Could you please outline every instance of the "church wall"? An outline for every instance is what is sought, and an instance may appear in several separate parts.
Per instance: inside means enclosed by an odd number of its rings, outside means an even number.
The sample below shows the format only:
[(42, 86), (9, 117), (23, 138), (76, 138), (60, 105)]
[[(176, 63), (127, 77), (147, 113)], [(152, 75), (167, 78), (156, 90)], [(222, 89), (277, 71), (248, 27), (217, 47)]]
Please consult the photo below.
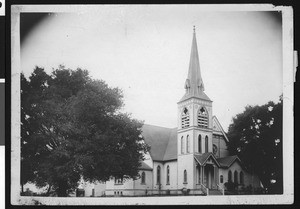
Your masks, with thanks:
[[(178, 184), (178, 189), (186, 188), (191, 189), (195, 188), (194, 187), (194, 158), (193, 154), (186, 154), (178, 156), (178, 176), (177, 180)], [(187, 172), (187, 181), (188, 182), (184, 183), (184, 170), (188, 171)]]
[(140, 172), (139, 170), (140, 177), (142, 174), (142, 172), (145, 172), (145, 183), (143, 183), (141, 182), (141, 178), (138, 179), (133, 181), (133, 187), (135, 191), (132, 192), (132, 195), (143, 196), (141, 195), (146, 195), (146, 190), (147, 190), (147, 194), (152, 193), (148, 191), (148, 190), (152, 190), (153, 182), (153, 178), (152, 171), (146, 170), (141, 170)]
[(106, 182), (106, 193), (105, 191), (106, 196), (116, 196), (129, 195), (133, 192), (123, 191), (126, 189), (133, 189), (133, 181), (132, 179), (124, 180), (122, 184), (115, 184), (115, 181), (113, 177), (112, 179)]
[(96, 198), (98, 196), (103, 196), (105, 193), (106, 187), (106, 183), (96, 183), (94, 188), (95, 190), (95, 194)]
[[(163, 185), (163, 189), (168, 189), (173, 190), (177, 189), (177, 161), (168, 161), (170, 162), (166, 162), (164, 166), (164, 170), (165, 184)], [(170, 169), (170, 176), (169, 174), (170, 181), (169, 179), (169, 184), (167, 184), (167, 169), (168, 165)]]
[(218, 148), (216, 153), (213, 154), (217, 157), (215, 158), (219, 158), (220, 154), (220, 140), (218, 138), (217, 139), (215, 135), (213, 135), (212, 142), (212, 144), (217, 146), (217, 148)]
[(163, 172), (164, 170), (164, 164), (161, 162), (153, 161), (153, 189), (159, 189), (159, 185), (157, 181), (157, 167), (160, 166), (160, 180), (161, 188), (163, 187), (161, 186), (165, 184), (165, 173)]
[(212, 133), (210, 131), (200, 130), (196, 129), (195, 131), (194, 144), (195, 145), (194, 149), (195, 153), (198, 153), (198, 137), (200, 133), (201, 137), (201, 150), (202, 148), (201, 154), (204, 153), (205, 153), (205, 137), (208, 136), (208, 152), (212, 152)]
[(238, 162), (234, 162), (231, 166), (230, 168), (226, 169), (220, 168), (219, 171), (219, 178), (220, 180), (220, 175), (223, 175), (223, 183), (220, 183), (219, 185), (224, 188), (224, 185), (227, 181), (228, 183), (228, 173), (230, 169), (232, 173), (232, 182), (234, 182), (234, 172), (237, 171), (238, 173), (238, 182), (240, 185), (240, 172), (243, 171), (244, 175), (244, 186), (246, 187), (250, 185), (251, 185), (256, 188), (259, 187), (260, 187), (260, 183), (259, 179), (256, 175), (252, 175), (241, 168), (240, 164)]
[(219, 148), (220, 154), (220, 158), (229, 156), (230, 155), (229, 153), (227, 144), (223, 136), (219, 141), (220, 145), (220, 150)]

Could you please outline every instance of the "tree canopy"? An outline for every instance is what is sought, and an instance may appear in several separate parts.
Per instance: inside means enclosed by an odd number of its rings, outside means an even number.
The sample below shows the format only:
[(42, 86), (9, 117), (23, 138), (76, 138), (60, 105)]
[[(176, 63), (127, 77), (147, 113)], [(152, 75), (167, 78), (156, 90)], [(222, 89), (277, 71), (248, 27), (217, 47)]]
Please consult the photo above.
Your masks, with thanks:
[(112, 177), (134, 179), (138, 177), (138, 169), (144, 153), (149, 150), (149, 146), (143, 142), (141, 132), (142, 122), (131, 118), (130, 114), (120, 112), (124, 104), (122, 92), (119, 88), (111, 88), (103, 80), (94, 80), (89, 76), (88, 71), (79, 69), (73, 70), (61, 66), (48, 75), (42, 68), (36, 67), (28, 79), (21, 73), (21, 185), (31, 182), (40, 187), (47, 185), (55, 191), (58, 196), (67, 196), (68, 193), (76, 188), (81, 177), (86, 181), (92, 182), (99, 181), (106, 181)]
[(271, 102), (271, 101), (264, 105), (260, 106), (247, 106), (244, 111), (244, 112), (237, 115), (233, 118), (233, 123), (229, 126), (228, 137), (230, 141), (229, 144), (229, 150), (232, 155), (238, 154), (246, 170), (259, 176), (264, 188), (266, 188), (268, 193), (278, 194), (283, 192), (283, 183), (282, 152), (282, 99), (281, 96), (278, 103)]

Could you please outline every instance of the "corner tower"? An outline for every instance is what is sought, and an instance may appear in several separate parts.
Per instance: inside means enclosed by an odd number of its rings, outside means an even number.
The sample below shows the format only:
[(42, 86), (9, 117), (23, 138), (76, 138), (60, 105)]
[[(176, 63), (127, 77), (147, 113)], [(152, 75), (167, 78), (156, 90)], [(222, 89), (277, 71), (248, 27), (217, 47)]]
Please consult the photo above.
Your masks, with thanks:
[(200, 155), (207, 153), (212, 152), (212, 102), (204, 92), (204, 84), (201, 75), (199, 59), (197, 45), (195, 27), (194, 25), (192, 43), (189, 66), (187, 78), (184, 83), (185, 93), (178, 103), (178, 132), (177, 136), (178, 144), (177, 150), (178, 156), (178, 189), (183, 188), (195, 189), (198, 181), (196, 173), (196, 166), (194, 158), (194, 154)]

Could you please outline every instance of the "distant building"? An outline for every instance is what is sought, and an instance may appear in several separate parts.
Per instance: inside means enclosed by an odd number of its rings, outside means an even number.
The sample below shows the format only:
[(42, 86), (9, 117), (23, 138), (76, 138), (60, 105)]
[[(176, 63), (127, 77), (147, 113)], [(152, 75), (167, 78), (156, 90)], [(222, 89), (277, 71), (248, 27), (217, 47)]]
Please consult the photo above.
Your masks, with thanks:
[(113, 179), (101, 184), (84, 184), (85, 196), (125, 196), (153, 195), (158, 194), (182, 194), (186, 192), (190, 194), (202, 194), (206, 195), (215, 194), (222, 194), (226, 182), (231, 182), (237, 185), (246, 187), (250, 185), (253, 189), (260, 187), (260, 181), (258, 177), (245, 171), (242, 167), (240, 159), (236, 156), (229, 156), (227, 145), (228, 139), (223, 129), (216, 116), (212, 116), (212, 102), (208, 96), (204, 93), (204, 84), (201, 75), (198, 54), (195, 30), (194, 28), (188, 75), (184, 84), (185, 92), (184, 96), (178, 101), (178, 127), (171, 129), (147, 124), (143, 126), (143, 135), (146, 143), (151, 146), (151, 150), (142, 164), (139, 171), (141, 178), (137, 180), (131, 180), (124, 182), (120, 179)]

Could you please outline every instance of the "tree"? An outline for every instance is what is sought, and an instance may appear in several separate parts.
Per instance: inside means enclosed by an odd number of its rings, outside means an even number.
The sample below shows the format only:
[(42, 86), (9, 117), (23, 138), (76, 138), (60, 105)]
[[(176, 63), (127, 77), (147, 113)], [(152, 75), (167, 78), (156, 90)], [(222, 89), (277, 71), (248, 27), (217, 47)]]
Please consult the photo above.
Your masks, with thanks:
[(115, 177), (127, 179), (131, 178), (136, 179), (138, 175), (138, 169), (144, 153), (148, 151), (149, 147), (143, 141), (141, 133), (142, 122), (131, 118), (129, 114), (120, 111), (123, 106), (122, 93), (121, 89), (109, 87), (104, 81), (91, 79), (88, 75), (88, 71), (79, 69), (75, 70), (65, 69), (63, 65), (48, 75), (42, 68), (36, 67), (28, 80), (22, 73), (21, 75), (21, 184), (31, 182), (40, 187), (47, 185), (56, 192), (58, 196), (66, 196), (77, 187), (81, 176), (85, 180), (91, 182), (107, 180), (111, 177)]
[(229, 127), (228, 136), (229, 140), (229, 152), (234, 155), (237, 154), (240, 158), (248, 172), (255, 173), (258, 175), (264, 187), (269, 192), (267, 193), (278, 194), (283, 192), (283, 181), (282, 152), (282, 96), (277, 104), (271, 101), (264, 105), (260, 106), (247, 106), (244, 112), (236, 115), (233, 119), (233, 123)]

